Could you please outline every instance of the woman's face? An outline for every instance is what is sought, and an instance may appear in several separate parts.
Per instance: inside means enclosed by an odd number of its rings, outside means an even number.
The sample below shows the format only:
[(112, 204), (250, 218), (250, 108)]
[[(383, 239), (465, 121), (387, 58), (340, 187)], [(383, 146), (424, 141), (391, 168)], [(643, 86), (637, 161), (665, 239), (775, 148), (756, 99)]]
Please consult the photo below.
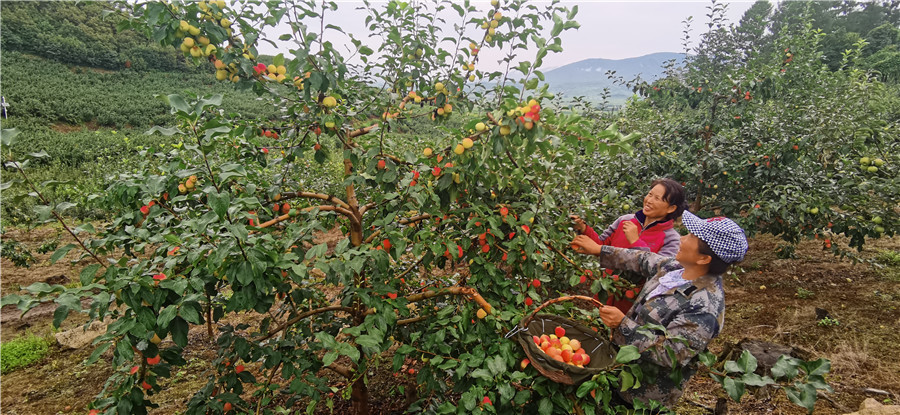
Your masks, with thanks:
[(665, 186), (658, 184), (652, 188), (644, 198), (643, 211), (644, 215), (651, 218), (661, 218), (675, 211), (677, 207), (675, 205), (671, 205), (663, 199), (665, 192)]

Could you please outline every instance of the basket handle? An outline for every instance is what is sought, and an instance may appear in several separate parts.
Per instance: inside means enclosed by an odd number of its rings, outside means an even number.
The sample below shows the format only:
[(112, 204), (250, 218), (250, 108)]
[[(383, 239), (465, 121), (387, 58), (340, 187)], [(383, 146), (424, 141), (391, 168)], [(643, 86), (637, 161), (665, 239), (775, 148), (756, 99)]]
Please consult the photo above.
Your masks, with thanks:
[[(602, 307), (605, 306), (603, 303), (596, 299), (588, 296), (578, 295), (570, 295), (548, 300), (539, 306), (530, 314), (526, 318), (522, 320), (520, 324), (524, 327), (526, 327), (537, 313), (544, 308), (552, 304), (565, 301), (577, 299), (588, 301)], [(601, 319), (601, 324), (605, 325)], [(612, 332), (610, 329), (610, 335)]]

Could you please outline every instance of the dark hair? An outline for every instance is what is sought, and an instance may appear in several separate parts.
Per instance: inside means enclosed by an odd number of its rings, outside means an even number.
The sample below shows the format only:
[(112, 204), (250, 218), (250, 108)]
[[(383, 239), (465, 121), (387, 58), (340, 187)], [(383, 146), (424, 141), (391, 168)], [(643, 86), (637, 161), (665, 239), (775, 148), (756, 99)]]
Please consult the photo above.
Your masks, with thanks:
[(683, 212), (688, 208), (687, 204), (685, 200), (684, 188), (680, 183), (668, 178), (663, 178), (652, 181), (650, 188), (661, 185), (664, 187), (664, 193), (662, 199), (671, 205), (675, 206), (676, 210), (665, 216), (664, 220), (671, 220), (681, 217)]
[(725, 273), (728, 269), (730, 265), (720, 258), (718, 255), (714, 253), (706, 242), (698, 238), (698, 250), (700, 254), (707, 255), (712, 258), (709, 264), (708, 272), (711, 274), (720, 275)]

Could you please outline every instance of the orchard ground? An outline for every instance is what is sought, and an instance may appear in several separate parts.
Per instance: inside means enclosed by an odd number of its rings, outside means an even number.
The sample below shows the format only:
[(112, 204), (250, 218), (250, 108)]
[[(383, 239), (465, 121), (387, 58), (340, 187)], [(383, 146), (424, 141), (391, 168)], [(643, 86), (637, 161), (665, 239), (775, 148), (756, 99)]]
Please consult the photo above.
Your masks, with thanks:
[[(822, 250), (822, 240), (809, 240), (798, 245), (795, 259), (778, 259), (775, 254), (778, 239), (763, 234), (752, 239), (750, 253), (739, 269), (725, 278), (727, 307), (725, 330), (709, 347), (717, 355), (728, 345), (746, 338), (768, 341), (793, 347), (816, 358), (823, 357), (832, 360), (832, 370), (827, 379), (836, 392), (829, 396), (836, 404), (852, 411), (867, 397), (896, 402), (900, 399), (900, 350), (895, 346), (900, 318), (900, 265), (881, 268), (839, 259)], [(70, 351), (54, 346), (44, 360), (31, 366), (3, 375), (2, 401), (4, 414), (82, 414), (85, 407), (102, 388), (112, 369), (102, 359), (90, 368), (80, 364), (91, 354), (92, 348)], [(186, 366), (177, 368), (155, 400), (161, 405), (151, 413), (168, 414), (183, 411), (191, 393), (201, 387), (215, 370), (210, 363), (215, 357), (216, 347), (208, 341), (204, 327), (192, 327), (185, 354)], [(402, 413), (413, 399), (418, 361), (408, 359), (398, 374), (391, 369), (392, 356), (389, 350), (369, 378), (373, 413)], [(49, 266), (49, 254), (35, 256), (38, 262), (29, 269), (17, 268), (3, 258), (3, 294), (11, 294), (34, 282), (48, 282), (52, 284), (77, 284), (77, 274), (82, 265), (61, 261)], [(52, 335), (53, 309), (35, 309), (22, 319), (13, 305), (2, 309), (2, 339), (4, 343), (30, 332), (41, 336)], [(720, 386), (702, 371), (687, 384), (684, 396), (676, 410), (681, 414), (708, 413), (702, 406), (713, 407), (717, 399), (726, 395)], [(730, 414), (802, 414), (805, 410), (789, 403), (783, 393), (762, 393), (744, 396), (740, 404), (729, 401)], [(45, 240), (55, 237), (57, 230), (50, 226), (32, 230), (10, 230), (3, 237), (18, 241), (34, 251)], [(329, 377), (335, 390), (333, 414), (349, 411), (350, 401), (341, 396), (347, 385), (346, 379), (324, 370), (321, 374)], [(862, 258), (873, 258), (880, 252), (899, 253), (900, 238), (873, 240), (862, 254)], [(245, 313), (228, 318), (218, 324), (255, 323), (261, 318), (259, 314)], [(838, 414), (844, 413), (824, 398), (816, 403), (816, 414)], [(338, 230), (318, 235), (318, 243), (327, 242), (332, 248), (342, 237)], [(74, 315), (65, 321), (62, 330), (79, 327), (83, 317)], [(825, 310), (837, 324), (823, 324), (817, 318), (817, 308)], [(863, 393), (865, 387), (889, 391), (890, 396)], [(332, 413), (323, 400), (316, 413)], [(337, 295), (338, 287), (323, 287), (324, 291)], [(464, 266), (442, 271), (466, 273)], [(258, 373), (258, 379), (265, 379), (268, 373)], [(249, 394), (243, 398), (256, 402)]]

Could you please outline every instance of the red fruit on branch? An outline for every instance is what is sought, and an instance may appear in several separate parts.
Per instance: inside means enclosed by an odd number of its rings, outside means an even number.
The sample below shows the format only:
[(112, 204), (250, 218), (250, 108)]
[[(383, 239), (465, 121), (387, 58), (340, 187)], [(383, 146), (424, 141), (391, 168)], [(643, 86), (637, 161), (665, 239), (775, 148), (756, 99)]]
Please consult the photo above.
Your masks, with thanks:
[(530, 298), (525, 298), (525, 305), (527, 306), (531, 306), (533, 304), (533, 300)]
[(380, 170), (384, 170), (386, 168), (386, 164), (385, 160), (379, 160), (377, 164), (377, 168)]
[(244, 365), (236, 365), (235, 368), (235, 372), (239, 374), (240, 373), (245, 369)]
[(155, 365), (160, 363), (161, 359), (162, 358), (158, 355), (150, 359), (149, 357), (147, 360), (147, 364), (150, 365)]
[(535, 279), (532, 281), (532, 285), (536, 288), (539, 288), (541, 285), (541, 281), (537, 279)]

